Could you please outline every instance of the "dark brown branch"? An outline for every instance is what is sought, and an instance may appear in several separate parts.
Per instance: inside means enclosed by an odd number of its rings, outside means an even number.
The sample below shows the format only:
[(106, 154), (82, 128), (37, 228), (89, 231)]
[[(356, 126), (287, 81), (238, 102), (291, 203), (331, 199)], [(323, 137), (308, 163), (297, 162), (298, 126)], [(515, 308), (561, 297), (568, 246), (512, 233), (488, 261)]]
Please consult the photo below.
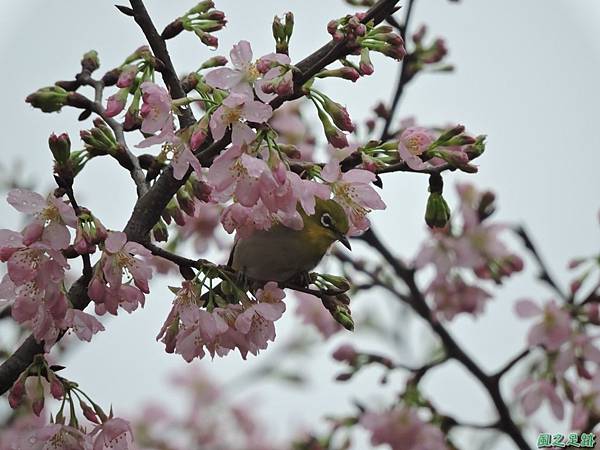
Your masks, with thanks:
[[(401, 65), (398, 77), (398, 81), (388, 113), (380, 139), (384, 141), (390, 138), (389, 131), (395, 114), (406, 84), (410, 78), (408, 70), (411, 55), (407, 54), (404, 59)], [(408, 0), (407, 10), (404, 23), (401, 27), (400, 31), (406, 46), (406, 37), (411, 18), (415, 0)]]
[(528, 234), (522, 226), (518, 226), (514, 231), (522, 240), (526, 248), (531, 252), (539, 267), (540, 272), (538, 278), (550, 286), (558, 295), (563, 301), (569, 301), (569, 298), (564, 294), (562, 290), (550, 275), (548, 268), (537, 249), (530, 238)]
[[(142, 243), (147, 242), (149, 232), (159, 219), (162, 212), (167, 204), (187, 179), (175, 180), (170, 168), (165, 170), (148, 191), (139, 198), (124, 230), (129, 240)], [(181, 87), (164, 42), (156, 30), (141, 0), (130, 0), (136, 22), (142, 29), (155, 55), (164, 65), (162, 72), (163, 78), (174, 99), (183, 97), (185, 93)], [(21, 347), (14, 352), (0, 367), (0, 394), (7, 392), (19, 375), (31, 362), (36, 354), (43, 353), (43, 347), (30, 336)], [(297, 81), (296, 90), (301, 89), (299, 83), (304, 83), (328, 64), (349, 53), (345, 45), (340, 47), (332, 41), (308, 57), (298, 64), (302, 74)], [(90, 302), (87, 293), (87, 285), (90, 279), (84, 275), (77, 280), (69, 291), (68, 296), (75, 308), (83, 310)], [(380, 0), (367, 12), (366, 19), (373, 19), (376, 24), (380, 22), (395, 11), (395, 5), (400, 0)], [(208, 144), (197, 154), (201, 164), (207, 167), (215, 156), (231, 142), (227, 135), (219, 142)], [(191, 126), (195, 120), (190, 110), (185, 109), (180, 117), (181, 127)], [(293, 98), (283, 99), (279, 105), (283, 102)]]
[[(135, 21), (139, 26), (144, 34), (153, 52), (155, 57), (161, 61), (163, 65), (161, 72), (164, 81), (168, 88), (173, 99), (177, 99), (185, 97), (185, 93), (182, 87), (172, 62), (165, 42), (158, 32), (152, 21), (142, 0), (129, 0), (133, 11), (133, 17)], [(190, 108), (182, 108), (182, 113), (179, 119), (181, 128), (189, 127), (195, 123), (195, 119)]]
[(398, 277), (404, 281), (410, 293), (408, 304), (412, 307), (414, 311), (426, 321), (441, 340), (448, 356), (460, 362), (484, 387), (488, 392), (496, 408), (499, 417), (498, 428), (509, 436), (520, 449), (525, 450), (530, 449), (521, 432), (513, 420), (500, 391), (500, 378), (488, 375), (463, 350), (440, 322), (435, 319), (422, 293), (415, 283), (414, 270), (407, 267), (399, 261), (379, 239), (371, 229), (363, 237), (364, 241), (370, 244), (390, 265)]
[(512, 369), (515, 365), (529, 354), (531, 350), (530, 348), (526, 348), (513, 358), (503, 367), (495, 374), (494, 373), (493, 377), (499, 379)]

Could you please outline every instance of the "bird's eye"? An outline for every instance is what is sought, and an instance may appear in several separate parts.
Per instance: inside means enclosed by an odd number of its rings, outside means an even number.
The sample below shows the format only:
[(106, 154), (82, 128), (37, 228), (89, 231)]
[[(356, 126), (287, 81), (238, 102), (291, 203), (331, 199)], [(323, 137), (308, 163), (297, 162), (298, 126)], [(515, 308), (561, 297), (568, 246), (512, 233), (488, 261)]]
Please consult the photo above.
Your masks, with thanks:
[(331, 217), (330, 214), (326, 213), (324, 213), (321, 217), (321, 223), (324, 227), (329, 228), (332, 226), (333, 222)]

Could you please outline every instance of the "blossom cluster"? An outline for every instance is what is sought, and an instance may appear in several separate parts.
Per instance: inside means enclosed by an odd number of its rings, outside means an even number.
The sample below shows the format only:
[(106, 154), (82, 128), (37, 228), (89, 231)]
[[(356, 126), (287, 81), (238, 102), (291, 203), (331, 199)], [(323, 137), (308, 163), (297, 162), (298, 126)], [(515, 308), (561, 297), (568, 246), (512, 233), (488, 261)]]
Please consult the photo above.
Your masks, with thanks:
[(237, 348), (244, 359), (250, 353), (255, 355), (261, 350), (266, 348), (269, 342), (275, 339), (275, 329), (274, 322), (280, 318), (285, 310), (285, 304), (282, 300), (285, 296), (284, 291), (274, 282), (267, 282), (263, 288), (256, 290), (255, 299), (251, 299), (244, 293), (240, 293), (242, 297), (241, 303), (229, 304), (223, 298), (218, 299), (213, 289), (203, 292), (203, 283), (196, 280), (182, 282), (182, 288), (177, 289), (172, 308), (157, 338), (164, 343), (167, 352), (180, 354), (188, 363), (197, 357), (202, 359), (207, 352), (212, 356), (223, 356)]
[[(12, 316), (17, 322), (31, 327), (33, 335), (38, 342), (43, 342), (47, 350), (55, 343), (61, 331), (71, 328), (80, 339), (89, 341), (94, 333), (103, 329), (102, 325), (92, 316), (73, 308), (66, 296), (65, 279), (65, 270), (70, 267), (62, 253), (70, 244), (70, 236), (69, 227), (79, 229), (77, 217), (71, 205), (51, 195), (46, 198), (37, 193), (21, 189), (15, 189), (8, 193), (8, 201), (18, 211), (31, 217), (31, 222), (20, 232), (4, 229), (0, 231), (0, 260), (6, 262), (7, 272), (0, 283), (0, 305), (6, 304), (11, 306)], [(85, 237), (78, 230), (76, 246), (85, 241)]]
[(422, 268), (429, 265), (433, 266), (435, 273), (426, 290), (426, 294), (432, 297), (435, 313), (450, 320), (460, 313), (478, 314), (482, 312), (486, 302), (492, 296), (478, 284), (468, 281), (466, 270), (478, 280), (492, 280), (498, 283), (515, 272), (523, 269), (523, 262), (521, 258), (510, 251), (501, 239), (501, 233), (507, 229), (506, 225), (490, 222), (489, 217), (493, 210), (494, 195), (489, 192), (480, 193), (471, 184), (460, 184), (457, 189), (461, 200), (460, 209), (462, 224), (459, 229), (457, 223), (451, 223), (445, 227), (432, 229), (430, 238), (421, 248), (415, 260), (415, 267)]

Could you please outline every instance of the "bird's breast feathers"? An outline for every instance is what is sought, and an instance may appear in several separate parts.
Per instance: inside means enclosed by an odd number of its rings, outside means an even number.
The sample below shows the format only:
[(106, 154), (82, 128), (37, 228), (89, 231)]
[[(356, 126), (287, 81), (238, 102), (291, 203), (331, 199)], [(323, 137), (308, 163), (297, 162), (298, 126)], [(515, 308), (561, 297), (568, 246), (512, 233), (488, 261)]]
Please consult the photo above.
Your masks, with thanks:
[(333, 241), (326, 236), (317, 228), (309, 225), (302, 230), (297, 231), (281, 226), (276, 226), (267, 231), (256, 231), (250, 237), (238, 240), (233, 251), (232, 266), (235, 270), (243, 271), (250, 278), (265, 281), (269, 280), (282, 282), (287, 281), (302, 272), (312, 270), (320, 261)]

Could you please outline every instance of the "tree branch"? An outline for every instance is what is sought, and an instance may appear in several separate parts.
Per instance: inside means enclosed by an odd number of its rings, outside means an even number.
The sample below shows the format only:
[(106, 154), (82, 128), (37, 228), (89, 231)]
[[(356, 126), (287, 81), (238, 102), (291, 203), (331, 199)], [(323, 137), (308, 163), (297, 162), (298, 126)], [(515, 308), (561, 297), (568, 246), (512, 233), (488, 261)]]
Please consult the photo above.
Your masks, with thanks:
[[(406, 84), (409, 80), (408, 71), (408, 63), (411, 55), (407, 54), (402, 62), (399, 73), (397, 85), (393, 97), (391, 105), (388, 112), (388, 116), (384, 125), (380, 139), (384, 141), (390, 138), (389, 130), (391, 126), (398, 105)], [(404, 24), (401, 26), (400, 33), (406, 44), (406, 37), (411, 18), (415, 0), (408, 0), (406, 16), (405, 17)]]
[[(440, 322), (434, 318), (423, 294), (417, 286), (414, 276), (414, 270), (407, 267), (396, 258), (392, 254), (371, 229), (364, 234), (362, 239), (374, 248), (390, 265), (397, 275), (406, 285), (410, 293), (407, 303), (412, 307), (414, 311), (426, 321), (441, 340), (448, 356), (460, 362), (484, 387), (488, 392), (495, 406), (499, 416), (498, 429), (507, 434), (520, 449), (525, 450), (530, 449), (521, 432), (513, 420), (500, 391), (500, 377), (487, 375), (463, 350)], [(407, 301), (400, 296), (400, 300)]]
[[(147, 242), (149, 232), (159, 219), (162, 212), (167, 204), (185, 182), (187, 177), (177, 181), (173, 176), (172, 168), (167, 168), (158, 178), (149, 190), (138, 199), (124, 231), (130, 241), (142, 243)], [(171, 93), (172, 98), (177, 99), (185, 96), (167, 50), (165, 43), (156, 30), (150, 18), (142, 0), (130, 0), (134, 13), (134, 18), (144, 33), (155, 55), (164, 65), (162, 72), (163, 78)], [(43, 352), (43, 346), (35, 342), (31, 335), (0, 367), (0, 394), (7, 392), (19, 375), (32, 361), (35, 355)], [(338, 43), (332, 41), (306, 58), (297, 65), (302, 73), (295, 80), (295, 92), (300, 92), (301, 85), (330, 63), (350, 53), (344, 42)], [(91, 301), (87, 295), (87, 286), (90, 279), (84, 275), (73, 284), (68, 294), (74, 308), (83, 310)], [(395, 11), (398, 0), (379, 0), (366, 14), (365, 20), (373, 19), (378, 24)], [(198, 158), (205, 167), (210, 166), (213, 158), (231, 142), (228, 135), (216, 143), (207, 143), (198, 154)], [(190, 109), (184, 109), (180, 118), (180, 127), (187, 127), (196, 123)], [(298, 98), (294, 96), (280, 100), (276, 99), (271, 103), (275, 109), (286, 101)]]

